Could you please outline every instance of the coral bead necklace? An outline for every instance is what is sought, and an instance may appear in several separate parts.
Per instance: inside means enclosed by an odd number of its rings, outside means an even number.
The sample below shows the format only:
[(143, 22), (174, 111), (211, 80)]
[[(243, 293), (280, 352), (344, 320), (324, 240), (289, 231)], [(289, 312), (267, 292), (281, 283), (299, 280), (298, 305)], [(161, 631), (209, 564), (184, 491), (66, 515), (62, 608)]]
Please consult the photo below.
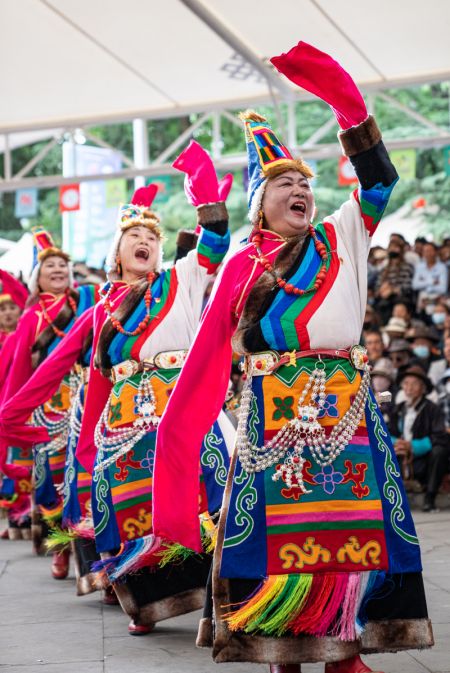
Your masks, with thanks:
[(292, 283), (288, 283), (284, 278), (278, 276), (272, 264), (266, 256), (262, 253), (261, 247), (263, 236), (262, 232), (258, 231), (253, 237), (252, 241), (254, 244), (258, 254), (257, 260), (274, 278), (279, 288), (284, 290), (288, 294), (294, 294), (300, 296), (313, 293), (319, 289), (323, 283), (327, 273), (326, 261), (328, 254), (325, 244), (320, 241), (317, 237), (314, 227), (310, 223), (309, 228), (309, 233), (313, 239), (316, 251), (320, 255), (322, 262), (313, 285), (306, 289), (295, 287)]
[(106, 313), (110, 319), (114, 328), (120, 333), (127, 336), (136, 336), (141, 334), (147, 327), (151, 319), (150, 310), (152, 297), (151, 286), (156, 275), (154, 272), (150, 272), (147, 276), (148, 285), (144, 297), (144, 301), (146, 308), (146, 316), (133, 331), (126, 330), (118, 319), (113, 315), (110, 300), (111, 294), (115, 286), (114, 282), (109, 288), (104, 299), (104, 308)]
[[(39, 304), (44, 318), (53, 331), (57, 337), (62, 338), (65, 336), (65, 332), (59, 329), (54, 323), (50, 317), (44, 302), (41, 298)], [(70, 290), (68, 288), (65, 293), (66, 295), (66, 300), (75, 316), (77, 309), (77, 305), (75, 301), (70, 294)]]

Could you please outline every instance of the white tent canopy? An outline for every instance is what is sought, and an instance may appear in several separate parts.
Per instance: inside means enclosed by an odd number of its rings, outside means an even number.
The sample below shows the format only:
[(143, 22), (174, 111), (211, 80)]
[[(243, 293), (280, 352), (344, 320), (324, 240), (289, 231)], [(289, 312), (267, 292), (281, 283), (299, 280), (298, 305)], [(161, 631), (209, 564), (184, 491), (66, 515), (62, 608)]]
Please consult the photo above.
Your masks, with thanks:
[(268, 58), (288, 49), (302, 39), (332, 54), (349, 70), (363, 89), (384, 89), (392, 86), (450, 79), (450, 51), (448, 47), (448, 27), (450, 23), (450, 3), (446, 0), (379, 0), (375, 3), (364, 0), (290, 0), (246, 2), (239, 0), (73, 0), (3, 0), (0, 4), (0, 56), (2, 67), (0, 78), (0, 134), (139, 118), (178, 116), (193, 111), (236, 107), (270, 100), (272, 94), (287, 100), (301, 93), (268, 65)]

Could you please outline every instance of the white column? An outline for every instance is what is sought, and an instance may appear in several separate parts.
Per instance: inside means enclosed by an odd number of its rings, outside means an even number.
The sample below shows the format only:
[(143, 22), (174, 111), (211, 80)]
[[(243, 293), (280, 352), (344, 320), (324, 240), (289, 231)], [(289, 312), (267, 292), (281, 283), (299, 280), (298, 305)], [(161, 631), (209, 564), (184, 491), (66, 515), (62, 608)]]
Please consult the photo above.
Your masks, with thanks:
[[(146, 120), (140, 119), (133, 119), (133, 157), (136, 168), (143, 168), (148, 166), (149, 162), (149, 156), (148, 137)], [(135, 186), (135, 190), (145, 185), (145, 176), (136, 176), (134, 180)]]

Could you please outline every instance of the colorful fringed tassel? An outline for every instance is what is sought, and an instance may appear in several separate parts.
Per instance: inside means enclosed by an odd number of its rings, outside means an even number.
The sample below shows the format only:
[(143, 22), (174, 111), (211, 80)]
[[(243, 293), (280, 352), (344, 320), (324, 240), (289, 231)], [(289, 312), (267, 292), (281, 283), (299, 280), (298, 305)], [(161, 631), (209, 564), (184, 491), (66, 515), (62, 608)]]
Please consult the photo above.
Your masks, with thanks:
[(356, 633), (361, 634), (368, 620), (366, 609), (367, 602), (372, 598), (385, 582), (386, 574), (384, 571), (372, 571), (368, 574), (369, 576), (364, 593), (360, 598), (356, 619)]
[(56, 523), (62, 519), (63, 507), (62, 503), (53, 508), (47, 508), (41, 505), (39, 507), (41, 513), (44, 521), (46, 522), (48, 526), (52, 528), (55, 527)]
[(46, 547), (48, 551), (52, 551), (56, 550), (60, 552), (68, 548), (73, 540), (76, 536), (68, 530), (64, 530), (57, 526), (55, 526), (49, 531), (49, 535), (46, 541)]
[(195, 554), (196, 552), (177, 543), (165, 546), (161, 550), (157, 552), (156, 556), (160, 557), (161, 561), (157, 565), (162, 568), (169, 564), (179, 564), (183, 563), (186, 559)]
[(345, 641), (357, 639), (357, 615), (365, 594), (364, 590), (369, 581), (367, 577), (370, 573), (324, 573), (322, 574), (296, 574), (269, 576), (247, 600), (224, 616), (231, 631), (250, 633), (262, 633), (269, 636), (273, 636), (309, 634), (318, 637), (333, 635)]
[(117, 581), (126, 574), (134, 573), (144, 567), (157, 565), (156, 554), (161, 548), (161, 539), (153, 535), (149, 535), (142, 538), (125, 542), (121, 546), (117, 556), (97, 562), (92, 565), (92, 571), (96, 572), (104, 570), (106, 571), (111, 582)]
[(351, 641), (356, 639), (356, 630), (355, 632), (357, 610), (360, 596), (361, 578), (362, 573), (350, 573), (348, 579), (346, 591), (342, 605), (340, 618), (333, 630), (333, 635), (337, 635), (342, 641)]
[(253, 595), (236, 611), (228, 613), (226, 620), (231, 630), (242, 630), (247, 633), (252, 633), (260, 631), (268, 635), (281, 635), (287, 631), (289, 621), (294, 611), (298, 611), (307, 599), (310, 591), (313, 579), (312, 575), (305, 574), (303, 575), (284, 575), (270, 576), (264, 581)]
[(95, 540), (95, 531), (92, 524), (82, 521), (76, 524), (69, 524), (69, 529), (73, 532), (75, 537), (91, 540)]

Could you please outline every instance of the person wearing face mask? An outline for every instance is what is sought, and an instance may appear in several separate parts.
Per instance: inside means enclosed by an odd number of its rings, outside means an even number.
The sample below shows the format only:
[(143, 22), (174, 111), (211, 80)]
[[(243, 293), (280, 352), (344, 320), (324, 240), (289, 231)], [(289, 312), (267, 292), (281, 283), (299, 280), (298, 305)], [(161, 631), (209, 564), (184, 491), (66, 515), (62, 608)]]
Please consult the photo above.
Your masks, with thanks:
[[(116, 234), (107, 259), (108, 281), (103, 290), (103, 298), (94, 312), (94, 330), (88, 392), (85, 401), (85, 410), (76, 455), (78, 461), (93, 475), (92, 494), (92, 512), (97, 550), (103, 560), (93, 568), (106, 571), (124, 611), (131, 620), (127, 630), (134, 636), (150, 633), (157, 622), (202, 608), (210, 562), (209, 555), (176, 558), (169, 547), (162, 551), (163, 557), (154, 555), (152, 487), (155, 441), (160, 418), (174, 388), (202, 313), (204, 293), (228, 249), (230, 238), (225, 200), (233, 183), (230, 174), (218, 182), (211, 158), (201, 146), (193, 141), (173, 165), (186, 173), (185, 190), (191, 203), (197, 207), (199, 234), (193, 249), (182, 257), (180, 250), (176, 263), (166, 270), (162, 266), (162, 230), (159, 217), (151, 207), (158, 188), (152, 185), (137, 190), (129, 203), (121, 207)], [(200, 442), (201, 448), (196, 477), (202, 482), (199, 512), (214, 515), (220, 507), (228, 465), (226, 427), (234, 437), (234, 429), (225, 415), (218, 412)], [(171, 498), (175, 501), (184, 476), (181, 464), (179, 476), (170, 486)], [(195, 412), (183, 430), (188, 434), (196, 421)], [(162, 566), (156, 570), (148, 568), (155, 561)]]
[(427, 374), (432, 363), (440, 360), (440, 353), (438, 347), (439, 337), (434, 328), (425, 326), (423, 324), (412, 328), (406, 332), (405, 339), (411, 343), (411, 349), (416, 363), (422, 367)]
[(392, 314), (393, 307), (400, 297), (410, 299), (412, 295), (412, 287), (413, 269), (411, 265), (404, 260), (404, 246), (396, 239), (390, 242), (387, 250), (388, 254), (388, 262), (384, 269), (379, 274), (375, 288), (375, 308), (381, 313), (383, 325), (385, 324)]
[(432, 383), (420, 366), (414, 365), (406, 370), (399, 381), (405, 396), (405, 401), (395, 406), (390, 418), (388, 426), (396, 454), (411, 465), (414, 477), (423, 485), (425, 492), (423, 507), (423, 511), (428, 512), (435, 510), (435, 499), (442, 481), (448, 469), (449, 451), (449, 436), (446, 430), (444, 415), (439, 407), (426, 397), (433, 389)]
[(450, 331), (450, 309), (448, 303), (447, 297), (440, 297), (434, 306), (433, 314), (432, 312), (431, 316), (431, 320), (434, 327), (440, 337), (440, 345), (443, 346), (443, 338), (446, 331)]
[[(32, 374), (65, 336), (76, 320), (84, 311), (95, 303), (96, 293), (94, 286), (73, 287), (69, 256), (55, 245), (50, 235), (41, 227), (36, 227), (33, 232), (37, 255), (37, 262), (29, 282), (30, 296), (27, 309), (20, 320), (14, 335), (14, 343), (8, 355), (8, 369), (3, 382), (0, 405), (9, 400), (28, 380)], [(47, 527), (42, 520), (42, 514), (48, 515), (51, 521), (57, 520), (62, 515), (62, 502), (58, 490), (63, 478), (66, 445), (65, 439), (70, 420), (69, 415), (71, 388), (70, 378), (66, 377), (51, 399), (37, 409), (33, 415), (32, 422), (35, 426), (45, 426), (46, 430), (30, 427), (24, 428), (21, 449), (8, 440), (8, 426), (1, 427), (0, 458), (0, 470), (15, 481), (17, 488), (26, 488), (31, 493), (31, 471), (33, 460), (30, 446), (34, 445), (34, 484), (31, 534), (35, 551), (40, 552)], [(55, 579), (66, 578), (68, 571), (68, 553), (54, 553), (52, 563), (52, 573)], [(50, 434), (53, 450), (49, 456), (44, 447), (36, 445), (41, 441), (47, 442)]]
[[(185, 364), (158, 429), (153, 491), (155, 534), (196, 551), (202, 549), (197, 516), (199, 445), (202, 437), (224, 402), (233, 350), (244, 358), (245, 373), (236, 443), (221, 512), (213, 569), (212, 598), (209, 603), (209, 630), (199, 634), (199, 645), (212, 645), (214, 662), (246, 661), (269, 664), (272, 673), (299, 673), (302, 663), (323, 661), (326, 673), (366, 673), (371, 670), (359, 657), (363, 652), (432, 646), (421, 573), (419, 548), (401, 479), (386, 465), (397, 465), (392, 445), (385, 438), (383, 419), (370, 389), (367, 356), (359, 342), (366, 307), (367, 261), (371, 236), (379, 222), (397, 178), (375, 122), (349, 74), (328, 55), (302, 41), (287, 53), (271, 59), (278, 71), (329, 103), (341, 126), (340, 141), (358, 176), (359, 186), (341, 208), (321, 222), (311, 224), (315, 208), (311, 183), (312, 171), (301, 158), (294, 158), (264, 117), (249, 109), (242, 114), (249, 162), (249, 217), (252, 227), (247, 244), (224, 264)], [(393, 529), (393, 500), (384, 496), (388, 479), (401, 513), (401, 535)], [(166, 489), (177, 477), (179, 464), (184, 469), (175, 503)], [(374, 548), (376, 560), (358, 553), (368, 544)], [(195, 412), (196, 421), (188, 434), (182, 430)], [(379, 600), (370, 601), (375, 581)], [(208, 388), (207, 400), (201, 393), (204, 385)]]

